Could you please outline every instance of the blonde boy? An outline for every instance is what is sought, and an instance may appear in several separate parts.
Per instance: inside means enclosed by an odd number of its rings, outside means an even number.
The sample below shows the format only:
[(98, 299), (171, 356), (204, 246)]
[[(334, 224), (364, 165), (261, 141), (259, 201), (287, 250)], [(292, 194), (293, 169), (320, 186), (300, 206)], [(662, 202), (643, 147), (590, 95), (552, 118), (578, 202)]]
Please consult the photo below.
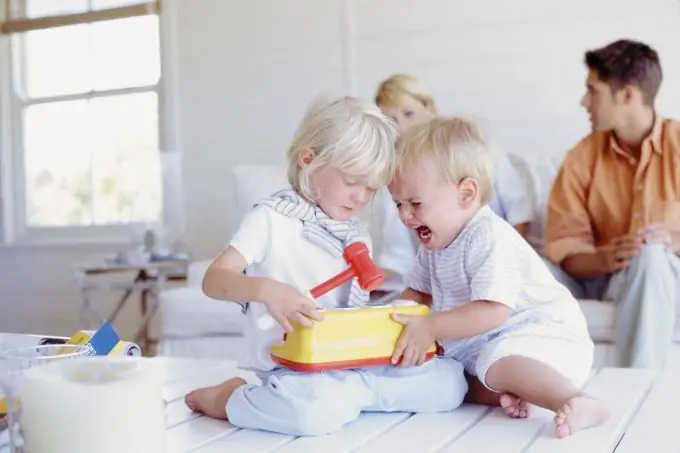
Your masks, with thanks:
[(400, 212), (400, 219), (416, 233), (421, 243), (414, 267), (407, 280), (408, 288), (402, 297), (430, 305), (434, 314), (426, 318), (398, 317), (406, 327), (394, 355), (395, 359), (403, 353), (403, 366), (422, 364), (426, 347), (435, 339), (443, 346), (444, 354), (461, 362), (468, 373), (478, 378), (490, 391), (502, 394), (500, 401), (507, 414), (513, 417), (527, 417), (528, 402), (555, 411), (556, 436), (561, 437), (600, 423), (608, 417), (609, 411), (603, 402), (582, 393), (581, 389), (591, 370), (594, 347), (578, 304), (567, 289), (556, 281), (538, 255), (517, 231), (486, 207), (491, 195), (492, 179), (492, 160), (487, 142), (477, 125), (460, 118), (436, 118), (413, 126), (403, 134), (397, 145), (397, 176), (389, 188)]

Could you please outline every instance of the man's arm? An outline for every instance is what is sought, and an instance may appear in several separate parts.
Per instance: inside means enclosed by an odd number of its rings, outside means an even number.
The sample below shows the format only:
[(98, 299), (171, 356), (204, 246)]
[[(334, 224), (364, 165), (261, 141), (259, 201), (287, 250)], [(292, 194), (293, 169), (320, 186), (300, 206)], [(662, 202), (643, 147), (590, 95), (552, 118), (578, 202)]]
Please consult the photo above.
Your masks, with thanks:
[(561, 265), (566, 272), (574, 277), (586, 279), (599, 277), (607, 273), (603, 265), (601, 255), (596, 252), (585, 252), (568, 256), (562, 261)]
[(567, 154), (558, 172), (549, 196), (547, 210), (545, 255), (554, 263), (562, 266), (570, 275), (581, 278), (591, 278), (606, 274), (600, 255), (595, 245), (590, 214), (587, 209), (587, 198), (591, 180), (590, 162), (591, 158), (589, 145), (586, 140)]

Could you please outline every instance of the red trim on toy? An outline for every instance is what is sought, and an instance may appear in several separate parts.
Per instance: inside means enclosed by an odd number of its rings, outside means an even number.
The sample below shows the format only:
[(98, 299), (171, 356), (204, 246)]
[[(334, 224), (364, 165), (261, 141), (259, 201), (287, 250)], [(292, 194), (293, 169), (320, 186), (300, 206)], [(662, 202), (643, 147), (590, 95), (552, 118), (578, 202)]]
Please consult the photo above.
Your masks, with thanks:
[[(272, 354), (271, 357), (274, 362), (279, 364), (294, 371), (307, 372), (313, 372), (335, 370), (354, 368), (359, 368), (382, 365), (391, 365), (391, 357), (384, 357), (368, 359), (360, 359), (341, 361), (318, 363), (301, 363), (285, 359)], [(426, 362), (436, 356), (436, 352), (428, 352), (426, 355)]]

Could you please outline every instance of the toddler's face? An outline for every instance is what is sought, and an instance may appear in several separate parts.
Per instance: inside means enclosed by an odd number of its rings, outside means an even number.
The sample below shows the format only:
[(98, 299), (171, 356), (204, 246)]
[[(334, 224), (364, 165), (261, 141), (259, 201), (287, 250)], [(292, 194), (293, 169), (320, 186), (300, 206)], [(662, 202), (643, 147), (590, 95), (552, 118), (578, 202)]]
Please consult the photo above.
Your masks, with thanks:
[(471, 197), (468, 188), (469, 182), (462, 182), (458, 184), (448, 183), (442, 180), (434, 165), (429, 162), (422, 162), (413, 165), (403, 171), (398, 173), (395, 179), (388, 187), (399, 211), (400, 218), (404, 224), (416, 234), (420, 241), (427, 249), (432, 250), (444, 248), (452, 243), (469, 220), (476, 197), (476, 191)]
[(326, 167), (314, 172), (310, 177), (310, 184), (314, 190), (318, 195), (314, 201), (334, 220), (345, 221), (356, 215), (368, 202), (376, 192), (367, 186), (365, 181), (344, 174), (336, 168), (330, 167)]

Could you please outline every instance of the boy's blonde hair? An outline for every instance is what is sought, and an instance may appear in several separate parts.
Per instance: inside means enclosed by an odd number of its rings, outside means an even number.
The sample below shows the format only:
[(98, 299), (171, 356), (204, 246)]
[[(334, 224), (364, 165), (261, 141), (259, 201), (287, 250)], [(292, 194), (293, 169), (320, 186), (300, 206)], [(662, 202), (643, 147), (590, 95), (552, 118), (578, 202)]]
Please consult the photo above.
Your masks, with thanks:
[(404, 96), (410, 96), (420, 102), (433, 113), (437, 115), (437, 108), (432, 93), (427, 90), (416, 77), (406, 74), (394, 74), (381, 82), (376, 90), (375, 99), (376, 104), (380, 106), (389, 106), (387, 105), (397, 106), (402, 105)]
[(433, 163), (443, 181), (449, 183), (456, 184), (465, 178), (473, 178), (478, 182), (480, 200), (482, 204), (486, 204), (491, 198), (494, 161), (493, 148), (489, 143), (481, 126), (473, 121), (458, 117), (436, 117), (421, 123), (416, 124), (409, 128), (399, 139), (396, 146), (397, 171), (400, 172), (412, 165), (428, 159)]
[[(304, 196), (312, 200), (318, 197), (310, 186), (309, 176), (316, 170), (328, 166), (336, 168), (351, 178), (359, 178), (371, 188), (376, 189), (386, 185), (393, 177), (395, 170), (394, 148), (397, 136), (396, 124), (386, 116), (372, 102), (349, 96), (339, 96), (321, 95), (312, 101), (296, 131), (287, 153), (289, 165), (287, 174), (290, 185)], [(300, 153), (306, 149), (311, 149), (316, 155), (310, 164), (303, 167), (299, 164)]]

